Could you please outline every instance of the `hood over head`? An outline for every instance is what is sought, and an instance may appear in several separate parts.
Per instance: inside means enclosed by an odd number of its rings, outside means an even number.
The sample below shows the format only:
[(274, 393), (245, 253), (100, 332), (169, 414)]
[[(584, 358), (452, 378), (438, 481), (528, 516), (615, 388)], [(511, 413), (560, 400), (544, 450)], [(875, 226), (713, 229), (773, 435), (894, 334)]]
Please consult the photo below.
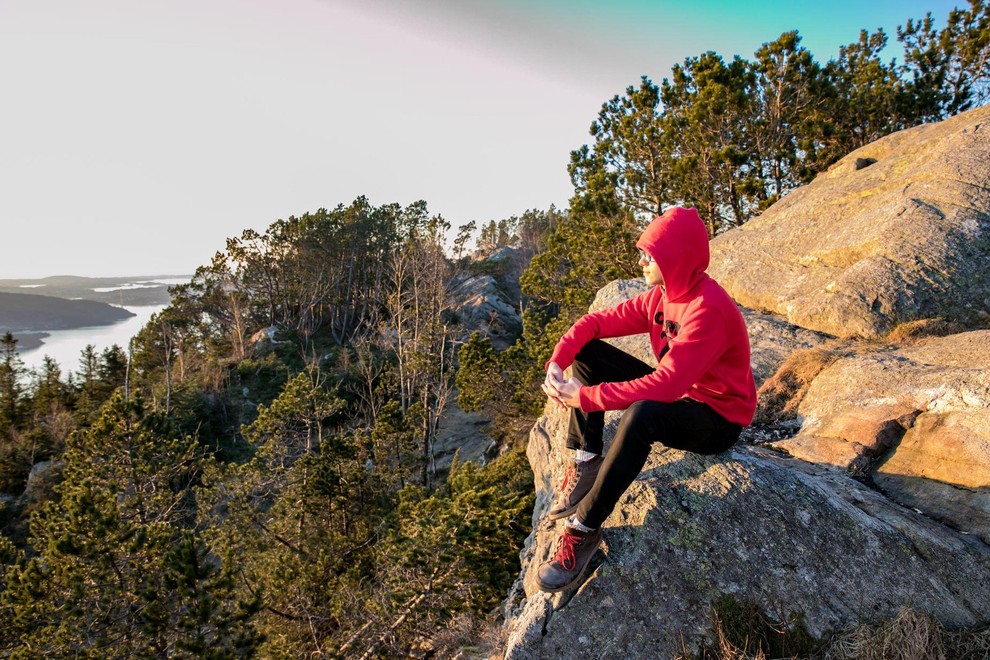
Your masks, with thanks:
[(642, 249), (654, 258), (663, 277), (668, 300), (676, 300), (687, 293), (700, 281), (705, 278), (705, 272), (709, 264), (709, 240), (706, 226), (695, 208), (673, 207), (654, 219), (645, 229), (636, 244), (637, 248)]

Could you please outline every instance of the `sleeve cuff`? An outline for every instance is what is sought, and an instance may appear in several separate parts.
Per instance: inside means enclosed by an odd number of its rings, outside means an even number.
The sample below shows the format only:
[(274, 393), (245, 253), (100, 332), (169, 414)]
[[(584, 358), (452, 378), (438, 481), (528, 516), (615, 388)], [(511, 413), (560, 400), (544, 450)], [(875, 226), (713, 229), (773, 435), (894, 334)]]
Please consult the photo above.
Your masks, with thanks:
[(580, 407), (583, 412), (594, 412), (603, 410), (605, 409), (598, 405), (595, 400), (594, 393), (597, 392), (597, 386), (591, 386), (585, 385), (580, 388), (579, 393), (579, 399)]

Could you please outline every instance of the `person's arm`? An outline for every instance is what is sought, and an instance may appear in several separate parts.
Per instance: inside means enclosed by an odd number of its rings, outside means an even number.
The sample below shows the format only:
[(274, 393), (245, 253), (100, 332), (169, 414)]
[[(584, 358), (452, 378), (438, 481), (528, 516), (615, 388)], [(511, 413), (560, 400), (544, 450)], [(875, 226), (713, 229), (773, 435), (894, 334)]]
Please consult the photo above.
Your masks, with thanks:
[(586, 412), (601, 410), (623, 410), (636, 401), (646, 400), (671, 402), (681, 398), (711, 367), (726, 350), (725, 324), (720, 311), (710, 307), (695, 314), (684, 322), (677, 337), (667, 340), (669, 349), (654, 372), (634, 380), (581, 387), (578, 392), (579, 407)]
[(611, 308), (587, 314), (579, 319), (559, 340), (545, 368), (549, 369), (550, 363), (555, 363), (564, 369), (570, 366), (578, 352), (591, 340), (596, 339), (624, 336), (648, 332), (650, 328), (649, 308), (652, 298), (663, 294), (659, 288), (655, 288)]

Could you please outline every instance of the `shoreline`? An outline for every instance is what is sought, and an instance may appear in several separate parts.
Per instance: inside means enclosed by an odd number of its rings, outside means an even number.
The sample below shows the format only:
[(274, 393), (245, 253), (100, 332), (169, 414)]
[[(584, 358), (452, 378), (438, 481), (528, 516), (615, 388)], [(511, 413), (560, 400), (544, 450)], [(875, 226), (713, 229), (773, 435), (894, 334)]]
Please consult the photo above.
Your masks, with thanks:
[(44, 339), (50, 337), (50, 333), (43, 331), (19, 331), (11, 330), (10, 332), (17, 341), (16, 351), (18, 355), (38, 349), (44, 345)]

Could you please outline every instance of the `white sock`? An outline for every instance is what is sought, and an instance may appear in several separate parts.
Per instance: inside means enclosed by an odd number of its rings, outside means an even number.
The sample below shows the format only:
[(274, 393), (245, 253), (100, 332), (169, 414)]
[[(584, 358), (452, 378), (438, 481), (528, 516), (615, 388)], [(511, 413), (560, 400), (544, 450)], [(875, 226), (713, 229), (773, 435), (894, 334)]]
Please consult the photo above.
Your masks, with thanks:
[(592, 459), (597, 457), (598, 455), (594, 453), (578, 449), (575, 452), (575, 460), (578, 462), (584, 462)]
[(592, 528), (588, 527), (580, 522), (575, 515), (568, 519), (567, 526), (574, 528), (578, 530), (586, 533), (594, 531)]

